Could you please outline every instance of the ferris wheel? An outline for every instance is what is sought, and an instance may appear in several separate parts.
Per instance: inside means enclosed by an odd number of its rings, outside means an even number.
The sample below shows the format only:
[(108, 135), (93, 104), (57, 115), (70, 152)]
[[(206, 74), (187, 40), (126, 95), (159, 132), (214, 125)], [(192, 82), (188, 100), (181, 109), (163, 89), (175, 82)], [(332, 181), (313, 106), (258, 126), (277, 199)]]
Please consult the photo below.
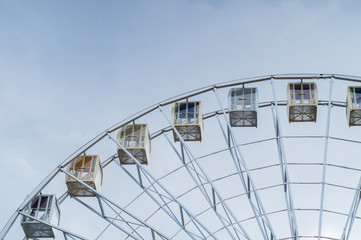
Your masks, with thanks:
[(0, 233), (0, 239), (108, 239), (164, 240), (169, 239), (255, 240), (298, 239), (361, 239), (361, 214), (357, 212), (361, 198), (360, 190), (361, 186), (361, 77), (332, 74), (280, 74), (235, 80), (198, 89), (173, 97), (149, 107), (110, 127), (85, 144), (56, 167), (28, 196), (11, 217)]

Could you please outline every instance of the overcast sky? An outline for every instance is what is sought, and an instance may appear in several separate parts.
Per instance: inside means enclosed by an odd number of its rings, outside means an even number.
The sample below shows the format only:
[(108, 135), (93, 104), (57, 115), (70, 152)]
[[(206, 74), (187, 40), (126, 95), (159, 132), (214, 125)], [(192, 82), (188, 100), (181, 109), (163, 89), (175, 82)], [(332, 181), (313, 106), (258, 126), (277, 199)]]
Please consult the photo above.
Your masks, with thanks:
[(190, 90), (220, 82), (247, 77), (277, 73), (339, 73), (351, 75), (361, 75), (361, 3), (357, 1), (219, 1), (215, 0), (149, 1), (18, 1), (2, 0), (0, 4), (0, 164), (1, 173), (0, 229), (23, 200), (49, 172), (80, 146), (100, 132), (124, 118), (156, 102)]

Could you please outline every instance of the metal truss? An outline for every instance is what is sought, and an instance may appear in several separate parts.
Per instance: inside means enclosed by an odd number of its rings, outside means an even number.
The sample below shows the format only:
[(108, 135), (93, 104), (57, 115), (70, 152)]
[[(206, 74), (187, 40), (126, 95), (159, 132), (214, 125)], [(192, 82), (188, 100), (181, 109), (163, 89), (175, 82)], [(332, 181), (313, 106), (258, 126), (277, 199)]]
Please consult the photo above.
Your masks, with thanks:
[(322, 182), (321, 191), (320, 210), (319, 219), (318, 236), (318, 240), (322, 239), (321, 238), (322, 230), (322, 224), (324, 203), (325, 185), (326, 172), (328, 152), (329, 134), (330, 125), (331, 107), (332, 107), (331, 102), (332, 96), (333, 78), (331, 78), (330, 81), (329, 95), (328, 106), (327, 116), (326, 129), (325, 135), (324, 154), (323, 163)]
[[(196, 159), (190, 160), (187, 164), (186, 159), (185, 151), (181, 142), (181, 154), (179, 152), (166, 134), (167, 133), (162, 133), (175, 152), (192, 179), (195, 183), (197, 188), (202, 194), (204, 196), (210, 207), (214, 212), (219, 220), (220, 220), (223, 227), (225, 229), (232, 239), (236, 239), (234, 235), (230, 230), (232, 220), (228, 217), (230, 216), (223, 217), (217, 209), (217, 205), (221, 205), (220, 207), (225, 211), (224, 201), (217, 202), (215, 189), (211, 187), (211, 194), (205, 189), (205, 185), (210, 183), (205, 176), (202, 175), (195, 165)], [(238, 233), (242, 233), (236, 228), (232, 227), (239, 240)]]
[[(225, 228), (227, 232), (232, 239), (235, 239), (234, 233), (239, 240), (239, 233), (246, 237), (245, 234), (236, 229), (232, 221), (228, 215), (223, 217), (217, 208), (218, 205), (222, 205), (220, 207), (223, 211), (227, 210), (224, 204), (224, 199), (216, 199), (216, 191), (211, 185), (211, 194), (206, 190), (205, 186), (206, 184), (210, 185), (211, 181), (206, 177), (202, 174), (201, 170), (197, 169), (198, 164), (196, 159), (191, 159), (188, 153), (184, 148), (181, 142), (181, 153), (177, 150), (175, 146), (166, 134), (167, 133), (162, 133), (175, 152), (190, 176), (195, 183), (197, 188), (202, 194), (204, 196), (210, 207), (214, 212), (222, 224), (224, 230)], [(230, 227), (233, 227), (234, 234), (230, 231)], [(187, 163), (186, 158), (190, 159)]]
[[(228, 146), (229, 151), (240, 178), (242, 185), (244, 189), (248, 194), (248, 200), (255, 216), (259, 227), (261, 231), (263, 238), (267, 240), (270, 239), (277, 239), (276, 235), (272, 227), (271, 223), (265, 210), (262, 202), (259, 196), (254, 183), (252, 176), (249, 171), (249, 169), (240, 149), (240, 148), (234, 133), (226, 116), (225, 110), (218, 96), (216, 88), (215, 87), (214, 92), (222, 112), (222, 114), (227, 125), (227, 134), (220, 121), (219, 120), (218, 115), (216, 116), (220, 127), (226, 142)], [(242, 172), (244, 168), (246, 175), (247, 180), (246, 182), (245, 177)], [(254, 193), (251, 197), (251, 190)], [(256, 202), (253, 201), (253, 197), (254, 198)]]
[[(172, 147), (175, 151), (190, 175), (193, 180), (210, 206), (214, 206), (216, 200), (215, 198), (217, 197), (221, 205), (223, 210), (226, 214), (226, 216), (221, 216), (219, 211), (215, 208), (213, 208), (216, 215), (221, 222), (232, 239), (239, 239), (239, 233), (247, 239), (251, 239), (243, 226), (241, 225), (233, 212), (221, 195), (206, 173), (197, 161), (182, 137), (178, 131), (163, 111), (161, 107), (159, 107), (160, 112), (170, 125), (174, 132), (180, 140), (181, 146), (182, 155), (180, 155), (172, 143), (168, 140)], [(212, 190), (212, 196), (208, 193), (204, 187), (203, 181), (207, 182), (211, 186)], [(234, 233), (232, 233), (228, 226), (232, 223), (232, 219), (235, 223), (235, 224), (240, 229), (237, 229), (232, 225)], [(191, 168), (186, 162), (186, 155), (191, 162)]]
[(272, 110), (275, 128), (277, 145), (278, 149), (278, 153), (280, 164), (282, 178), (284, 186), (284, 194), (286, 202), (289, 222), (290, 231), (292, 238), (298, 240), (299, 238), (297, 222), (295, 213), (294, 209), (292, 192), (291, 188), (288, 184), (289, 180), (287, 161), (285, 155), (284, 147), (283, 142), (283, 137), (280, 124), (278, 107), (277, 102), (277, 98), (275, 88), (275, 84), (274, 79), (275, 78), (271, 77), (271, 82), (274, 101), (274, 108), (272, 104)]
[[(28, 215), (23, 211), (27, 204), (37, 195), (61, 172), (75, 179), (89, 189), (96, 191), (63, 169), (76, 156), (83, 153), (108, 136), (121, 148), (117, 142), (110, 134), (122, 127), (150, 113), (160, 110), (170, 125), (163, 127), (152, 134), (152, 139), (163, 135), (177, 155), (182, 164), (181, 169), (185, 169), (196, 185), (185, 193), (175, 196), (160, 182), (163, 177), (156, 178), (128, 152), (128, 156), (136, 162), (136, 173), (131, 172), (127, 167), (120, 165), (116, 155), (104, 164), (107, 165), (114, 161), (142, 190), (141, 195), (147, 194), (158, 207), (147, 219), (141, 219), (102, 194), (97, 192), (97, 203), (90, 204), (77, 197), (71, 198), (105, 221), (108, 225), (94, 239), (99, 239), (104, 233), (111, 226), (126, 235), (126, 239), (147, 239), (158, 240), (173, 239), (179, 232), (186, 234), (192, 240), (207, 239), (217, 239), (218, 234), (225, 233), (232, 239), (251, 239), (252, 234), (247, 233), (248, 228), (242, 227), (250, 221), (257, 222), (257, 226), (264, 240), (309, 239), (339, 239), (344, 240), (351, 239), (351, 234), (355, 221), (361, 221), (361, 217), (357, 213), (361, 199), (361, 177), (357, 187), (344, 186), (326, 181), (326, 170), (332, 167), (349, 170), (361, 174), (361, 169), (332, 164), (328, 163), (329, 139), (342, 142), (361, 144), (358, 139), (347, 139), (337, 136), (330, 136), (331, 107), (346, 107), (345, 102), (332, 100), (332, 88), (334, 80), (361, 83), (361, 77), (325, 74), (282, 74), (270, 76), (263, 76), (238, 80), (217, 84), (185, 93), (155, 104), (112, 126), (88, 142), (57, 167), (30, 193), (4, 226), (0, 232), (0, 240), (4, 240), (12, 226), (21, 215), (50, 226), (61, 233), (65, 240), (72, 240), (87, 239), (77, 233), (72, 232), (58, 226), (54, 226)], [(180, 136), (179, 148), (168, 138), (167, 132), (173, 131), (179, 138), (179, 134), (164, 113), (161, 108), (172, 103), (214, 91), (221, 109), (204, 114), (203, 119), (216, 117), (224, 138), (228, 147), (207, 155), (228, 151), (235, 165), (234, 171), (231, 175), (211, 180), (198, 162), (203, 156), (195, 158), (187, 145)], [(277, 100), (275, 86), (275, 81), (287, 81), (300, 79), (307, 80), (330, 81), (329, 99), (318, 101), (318, 106), (328, 106), (325, 136), (283, 136), (280, 124), (279, 107), (287, 104), (286, 100)], [(256, 84), (262, 82), (271, 82), (273, 95), (273, 100), (259, 103), (259, 108), (271, 107), (273, 116), (275, 133), (275, 137), (244, 144), (238, 144), (235, 135), (226, 118), (227, 110), (221, 104), (217, 95), (217, 89), (221, 89), (248, 84)], [(323, 161), (318, 163), (290, 163), (286, 161), (283, 139), (290, 138), (309, 138), (324, 139)], [(254, 144), (276, 140), (279, 163), (271, 166), (264, 166), (258, 169), (249, 169), (242, 155), (241, 147), (248, 144)], [(300, 185), (321, 185), (321, 196), (320, 207), (311, 209), (297, 208), (293, 205), (293, 196), (291, 186)], [(324, 207), (325, 195), (325, 186), (346, 189), (355, 193), (348, 213), (335, 211)], [(289, 165), (316, 165), (322, 167), (322, 180), (318, 182), (291, 182), (288, 170)], [(270, 188), (283, 188), (287, 208), (266, 212), (258, 193)], [(319, 213), (318, 226), (318, 232), (311, 236), (301, 235), (298, 228), (296, 217), (296, 211), (313, 211)], [(280, 184), (258, 188), (254, 184), (252, 172), (260, 169), (276, 167), (281, 168), (282, 180)], [(347, 217), (341, 238), (335, 238), (322, 234), (323, 213), (333, 214)], [(238, 175), (242, 184), (238, 186), (244, 189), (243, 193), (224, 199), (213, 183), (229, 177)], [(180, 228), (174, 236), (168, 236), (148, 223), (151, 217), (158, 211), (162, 211)], [(193, 213), (180, 201), (181, 197), (193, 191), (200, 191), (208, 204), (207, 208), (199, 213)], [(254, 215), (245, 219), (238, 219), (227, 204), (229, 200), (246, 195)], [(287, 211), (290, 237), (277, 238), (269, 216)], [(212, 229), (205, 225), (205, 221), (200, 221), (201, 215), (209, 211), (213, 213), (219, 223), (218, 229)], [(66, 192), (58, 200), (59, 204), (69, 198)], [(227, 127), (219, 118), (221, 114), (226, 119)]]
[[(145, 239), (137, 233), (134, 232), (134, 225), (142, 226), (150, 229), (154, 233), (158, 235), (162, 239), (170, 239), (158, 230), (134, 215), (109, 199), (102, 194), (98, 192), (82, 181), (70, 173), (62, 169), (61, 171), (72, 178), (85, 187), (89, 190), (93, 192), (97, 195), (98, 202), (99, 204), (100, 212), (96, 210), (77, 198), (75, 199), (90, 210), (100, 216), (114, 226), (120, 230), (128, 236), (134, 239)], [(103, 203), (107, 205), (111, 210), (117, 214), (116, 217), (111, 218), (111, 217), (106, 215), (104, 210)], [(125, 223), (125, 224), (130, 230), (120, 226), (120, 225), (113, 223), (118, 217), (121, 222)], [(121, 216), (121, 212), (122, 213), (131, 219), (127, 220), (126, 221), (125, 217)], [(114, 208), (117, 208), (119, 212), (117, 213)]]
[[(138, 172), (138, 176), (139, 180), (135, 177), (127, 170), (117, 161), (117, 164), (137, 183), (166, 214), (190, 237), (195, 240), (198, 239), (206, 239), (206, 233), (214, 239), (218, 239), (205, 225), (193, 216), (193, 215), (175, 196), (171, 194), (169, 190), (164, 187), (156, 178), (151, 175), (149, 171), (145, 169), (135, 157), (108, 133), (109, 138), (129, 156), (136, 164)], [(184, 223), (184, 216), (183, 211), (190, 218), (193, 224), (198, 231), (198, 235), (185, 228)], [(173, 210), (166, 204), (166, 200), (171, 200), (178, 205), (180, 210), (180, 214), (175, 214)], [(145, 188), (143, 184), (143, 180), (147, 180), (151, 187), (152, 188)]]
[(355, 192), (355, 195), (348, 215), (342, 235), (340, 239), (343, 240), (348, 240), (350, 236), (353, 225), (356, 215), (361, 199), (360, 191), (361, 185), (361, 177), (360, 179), (357, 188)]

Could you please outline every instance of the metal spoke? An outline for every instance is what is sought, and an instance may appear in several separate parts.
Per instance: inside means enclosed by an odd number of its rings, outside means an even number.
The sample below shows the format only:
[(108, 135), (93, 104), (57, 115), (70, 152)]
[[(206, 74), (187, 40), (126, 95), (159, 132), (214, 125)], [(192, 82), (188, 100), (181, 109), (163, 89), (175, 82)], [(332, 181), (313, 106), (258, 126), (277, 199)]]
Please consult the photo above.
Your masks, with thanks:
[[(350, 100), (340, 101), (334, 98), (341, 96), (335, 83), (352, 84), (361, 84), (361, 77), (333, 74), (278, 74), (240, 79), (204, 87), (173, 97), (142, 110), (105, 130), (79, 148), (52, 171), (24, 200), (0, 231), (0, 240), (20, 234), (22, 240), (24, 234), (9, 230), (22, 229), (15, 226), (20, 217), (27, 215), (25, 210), (34, 197), (42, 193), (53, 191), (58, 185), (60, 172), (74, 179), (84, 187), (96, 194), (96, 199), (85, 201), (76, 197), (71, 198), (67, 191), (58, 198), (59, 205), (67, 200), (74, 199), (78, 205), (85, 206), (87, 211), (94, 215), (104, 225), (93, 239), (100, 239), (113, 229), (126, 239), (163, 239), (175, 239), (180, 236), (194, 240), (228, 238), (233, 240), (250, 239), (257, 233), (262, 240), (302, 239), (337, 239), (325, 235), (327, 213), (347, 219), (344, 228), (338, 232), (342, 240), (352, 239), (351, 233), (356, 234), (356, 225), (361, 219), (357, 212), (361, 199), (361, 177), (357, 189), (354, 182), (347, 184), (325, 180), (336, 171), (345, 171), (353, 175), (360, 174), (361, 170), (354, 160), (345, 162), (339, 161), (331, 148), (332, 140), (337, 144), (346, 144), (358, 147), (361, 143), (357, 133), (361, 127), (344, 128), (331, 126), (331, 109), (333, 114), (338, 110), (347, 109)], [(101, 150), (99, 154), (103, 154), (103, 143), (109, 137), (116, 142), (110, 135), (122, 127), (139, 119), (153, 117), (160, 110), (169, 124), (160, 123), (150, 137), (152, 140), (163, 135), (177, 156), (178, 166), (162, 176), (155, 178), (146, 166), (140, 164), (137, 158), (126, 152), (135, 163), (135, 169), (121, 165), (116, 153), (107, 159), (102, 166), (113, 165), (112, 162), (138, 185), (136, 196), (124, 207), (111, 200), (65, 170), (65, 166), (78, 156), (90, 150)], [(280, 107), (287, 107), (287, 100), (278, 100), (276, 95), (280, 90), (275, 88), (277, 83), (300, 79), (307, 80), (314, 80), (322, 85), (330, 84), (328, 98), (318, 101), (316, 106), (327, 106), (327, 116), (326, 108), (322, 108), (326, 120), (318, 124), (326, 127), (325, 132), (316, 136), (301, 136), (302, 134), (283, 135), (281, 125)], [(230, 110), (222, 106), (217, 90), (249, 84), (255, 85), (262, 82), (261, 89), (271, 82), (273, 96), (264, 95), (265, 99), (259, 103), (259, 109), (271, 108), (275, 133), (272, 137), (266, 139), (261, 136), (251, 142), (238, 144), (237, 140), (242, 140), (231, 126), (227, 118)], [(221, 108), (212, 105), (208, 113), (203, 113), (203, 120), (215, 117), (217, 121), (227, 147), (208, 152), (202, 156), (193, 155), (190, 143), (186, 143), (164, 113), (163, 108), (177, 102), (187, 100), (196, 96), (209, 97), (203, 95), (213, 91)], [(306, 142), (308, 138), (317, 140), (323, 147), (320, 153), (323, 157), (315, 162), (287, 162), (285, 148), (283, 139), (302, 139)], [(277, 163), (269, 166), (262, 165), (254, 169), (248, 169), (247, 162), (251, 167), (251, 162), (243, 156), (248, 148), (242, 146), (251, 145), (255, 148), (266, 142), (274, 141), (278, 156)], [(201, 164), (209, 157), (212, 161), (216, 156), (227, 156), (225, 160), (233, 161), (234, 166), (227, 176), (220, 176), (216, 179), (209, 178), (206, 166)], [(343, 189), (355, 195), (349, 209), (340, 212), (327, 208), (328, 189), (337, 191)], [(312, 208), (295, 208), (294, 203), (298, 202), (297, 193), (295, 185), (308, 187), (312, 185), (321, 192), (314, 194), (320, 198)], [(322, 179), (308, 182), (304, 179), (295, 181), (297, 177), (306, 177), (299, 174), (290, 176), (287, 168), (294, 169), (290, 166), (309, 166), (313, 169), (322, 167)], [(190, 187), (181, 192), (172, 193), (162, 183), (172, 180), (178, 170), (179, 174), (187, 170), (186, 177), (193, 181)], [(297, 217), (301, 216), (301, 211), (313, 211), (317, 227), (313, 236), (303, 235), (303, 223), (297, 226)], [(256, 187), (257, 176), (262, 174), (261, 169), (276, 170), (280, 168), (282, 179), (276, 184)], [(264, 190), (277, 191), (282, 188), (284, 192), (281, 196), (281, 203), (286, 205), (266, 213), (264, 206), (268, 206), (263, 196), (269, 194)], [(151, 202), (152, 209), (146, 216), (139, 218), (127, 210), (135, 206), (144, 197)], [(60, 233), (59, 237), (68, 240), (86, 239), (76, 233), (72, 233), (52, 223), (44, 223)], [(316, 109), (302, 108), (294, 113), (295, 121), (309, 120), (317, 113)], [(227, 181), (238, 183), (234, 187), (241, 191), (225, 198), (220, 195), (221, 185)], [(163, 229), (158, 229), (150, 223), (157, 219), (162, 216), (174, 229)], [(201, 199), (196, 199), (198, 204), (202, 204), (202, 208), (194, 210), (182, 201), (201, 194)], [(357, 125), (361, 122), (357, 118), (361, 111), (357, 109), (347, 123)], [(251, 116), (244, 114), (239, 116), (241, 124), (253, 124)], [(283, 226), (270, 220), (277, 219), (276, 213), (282, 213), (287, 224)], [(238, 210), (232, 204), (237, 201), (242, 202), (245, 212), (237, 216)], [(286, 231), (287, 235), (277, 239), (276, 233), (281, 236), (280, 227), (290, 227)], [(169, 137), (172, 131), (179, 139), (180, 143), (175, 144)], [(342, 180), (352, 180), (351, 176)], [(321, 93), (326, 95), (328, 89)], [(195, 134), (190, 130), (187, 134)], [(347, 200), (346, 196), (339, 197)], [(167, 237), (165, 233), (173, 235)], [(331, 127), (335, 127), (334, 133)], [(272, 147), (269, 143), (266, 147)], [(40, 218), (34, 220), (40, 222)]]
[(360, 179), (357, 188), (355, 192), (354, 198), (352, 203), (350, 209), (343, 231), (342, 235), (341, 240), (348, 240), (351, 233), (351, 232), (356, 215), (361, 199), (360, 191), (361, 185), (361, 177)]
[(323, 165), (322, 180), (321, 191), (320, 210), (319, 219), (318, 236), (318, 240), (320, 240), (321, 239), (322, 225), (324, 203), (325, 185), (326, 172), (327, 164), (328, 150), (329, 136), (330, 122), (331, 110), (332, 104), (331, 106), (332, 92), (333, 82), (333, 78), (330, 79), (329, 97), (328, 106), (327, 117), (326, 128), (325, 137), (324, 152)]
[[(103, 215), (103, 212), (100, 212), (96, 210), (87, 204), (83, 201), (76, 197), (74, 197), (75, 200), (83, 205), (96, 214), (101, 217), (109, 223), (107, 227), (105, 228), (104, 229), (96, 239), (98, 239), (105, 231), (111, 224), (123, 232), (128, 236), (136, 240), (143, 239), (140, 235), (137, 234), (138, 236), (133, 235), (133, 234), (120, 226), (114, 223), (114, 220), (118, 217), (120, 217), (120, 213), (122, 212), (117, 213), (117, 215), (111, 222), (107, 216)], [(133, 230), (134, 230), (127, 221), (126, 221), (122, 218), (125, 223)]]
[(275, 108), (272, 104), (272, 110), (273, 116), (276, 135), (277, 139), (276, 138), (277, 143), (279, 160), (280, 161), (281, 173), (284, 186), (284, 192), (287, 208), (290, 230), (292, 237), (298, 240), (299, 238), (297, 223), (293, 204), (293, 200), (291, 186), (288, 185), (289, 177), (287, 163), (285, 156), (284, 148), (283, 143), (283, 137), (280, 124), (276, 93), (275, 88), (275, 84), (273, 76), (271, 80), (272, 89)]
[[(202, 175), (210, 185), (215, 192), (221, 203), (223, 208), (227, 215), (229, 214), (232, 217), (239, 229), (243, 234), (243, 235), (246, 239), (250, 239), (250, 237), (246, 230), (244, 228), (239, 222), (235, 215), (223, 198), (215, 186), (200, 165), (196, 160), (196, 159), (186, 144), (184, 140), (175, 127), (171, 122), (163, 111), (161, 107), (159, 105), (159, 109), (163, 116), (167, 121), (172, 128), (174, 132), (177, 136), (182, 144), (182, 146), (188, 155), (191, 161), (195, 163), (200, 172), (197, 174), (202, 174)], [(212, 206), (211, 197), (205, 192), (204, 192), (202, 187), (199, 187), (200, 190), (205, 197), (209, 204)], [(223, 225), (225, 225), (223, 218), (221, 218), (218, 212), (219, 211), (215, 211), (216, 214), (219, 218)], [(196, 179), (197, 178), (192, 177), (192, 178), (196, 183), (198, 187), (202, 185), (202, 183), (196, 182)], [(233, 239), (234, 237), (233, 235), (228, 228), (227, 226), (226, 229), (229, 234)], [(184, 164), (184, 165), (187, 169), (187, 165)], [(187, 172), (191, 173), (190, 171)], [(237, 231), (234, 232), (237, 233)]]
[[(256, 217), (257, 222), (262, 234), (265, 239), (269, 239), (268, 235), (265, 228), (266, 225), (269, 231), (270, 231), (271, 239), (277, 239), (276, 234), (275, 234), (270, 221), (268, 217), (267, 213), (264, 208), (255, 186), (254, 182), (242, 153), (241, 152), (239, 145), (235, 137), (235, 135), (227, 119), (224, 107), (222, 105), (216, 90), (214, 88), (214, 92), (222, 112), (222, 114), (227, 125), (228, 137), (217, 115), (217, 119), (220, 127), (226, 142), (227, 142), (228, 148), (241, 181), (245, 191), (249, 193), (248, 196), (248, 200), (251, 206), (253, 212)], [(248, 185), (247, 185), (242, 172), (242, 166), (247, 174)], [(250, 190), (254, 190), (254, 195), (256, 203), (253, 202), (250, 195)]]
[[(202, 229), (208, 233), (213, 239), (218, 239), (212, 232), (193, 216), (193, 214), (174, 196), (154, 177), (150, 174), (148, 170), (146, 170), (134, 156), (108, 133), (108, 137), (119, 147), (133, 160), (140, 171), (146, 176), (154, 182), (154, 186), (159, 186), (160, 190), (164, 191), (166, 195), (170, 198), (181, 208), (185, 211), (187, 215), (192, 221), (195, 226), (200, 232), (200, 234), (204, 236), (203, 232), (199, 230)], [(189, 231), (182, 225), (180, 219), (176, 218), (174, 214), (168, 210), (165, 209), (163, 205), (158, 202), (152, 194), (137, 181), (135, 177), (134, 177), (127, 171), (126, 171), (131, 178), (154, 200), (158, 205), (160, 207), (183, 229), (187, 235), (193, 239), (195, 239), (195, 235)], [(125, 169), (121, 164), (117, 162), (119, 166), (121, 166), (124, 171)]]
[[(227, 215), (227, 220), (219, 214), (219, 213), (215, 207), (215, 199), (216, 195), (214, 190), (212, 187), (212, 197), (209, 196), (204, 186), (207, 183), (203, 183), (204, 180), (208, 183), (207, 179), (197, 171), (195, 166), (194, 165), (195, 160), (191, 160), (188, 165), (187, 163), (186, 165), (185, 158), (182, 153), (182, 156), (180, 154), (176, 149), (174, 145), (165, 133), (163, 133), (168, 142), (172, 147), (178, 157), (181, 161), (195, 183), (196, 183), (197, 187), (205, 198), (208, 203), (212, 208), (213, 205), (213, 209), (217, 217), (221, 222), (224, 227), (233, 239), (234, 239), (235, 236), (230, 232), (228, 226), (230, 226), (231, 221)], [(183, 154), (185, 148), (181, 147), (182, 148), (182, 152)], [(223, 204), (222, 207), (224, 208)], [(237, 231), (236, 229), (233, 230)], [(196, 176), (193, 175), (195, 174)]]
[(94, 193), (101, 199), (105, 202), (109, 203), (120, 210), (120, 211), (124, 213), (128, 216), (135, 220), (144, 226), (154, 231), (160, 236), (165, 238), (168, 239), (165, 235), (155, 228), (151, 226), (147, 223), (143, 221), (139, 218), (132, 214), (128, 211), (123, 208), (120, 207), (120, 206), (109, 199), (102, 194), (98, 192), (92, 188), (87, 184), (83, 182), (70, 173), (60, 168), (60, 171), (64, 173), (75, 180), (82, 185), (92, 192)]

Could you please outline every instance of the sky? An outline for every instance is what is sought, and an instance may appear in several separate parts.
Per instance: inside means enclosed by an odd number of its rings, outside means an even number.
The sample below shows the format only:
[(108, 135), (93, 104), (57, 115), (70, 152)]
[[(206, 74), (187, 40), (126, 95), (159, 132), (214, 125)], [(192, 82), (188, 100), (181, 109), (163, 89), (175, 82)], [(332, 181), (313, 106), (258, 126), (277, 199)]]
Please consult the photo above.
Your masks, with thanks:
[(169, 1), (126, 1), (18, 1), (2, 0), (0, 4), (0, 137), (1, 201), (0, 227), (2, 227), (25, 198), (50, 171), (87, 141), (105, 129), (136, 112), (162, 100), (191, 90), (221, 82), (248, 77), (280, 73), (336, 73), (360, 76), (361, 43), (361, 3), (357, 1), (295, 1), (234, 1), (201, 0)]

